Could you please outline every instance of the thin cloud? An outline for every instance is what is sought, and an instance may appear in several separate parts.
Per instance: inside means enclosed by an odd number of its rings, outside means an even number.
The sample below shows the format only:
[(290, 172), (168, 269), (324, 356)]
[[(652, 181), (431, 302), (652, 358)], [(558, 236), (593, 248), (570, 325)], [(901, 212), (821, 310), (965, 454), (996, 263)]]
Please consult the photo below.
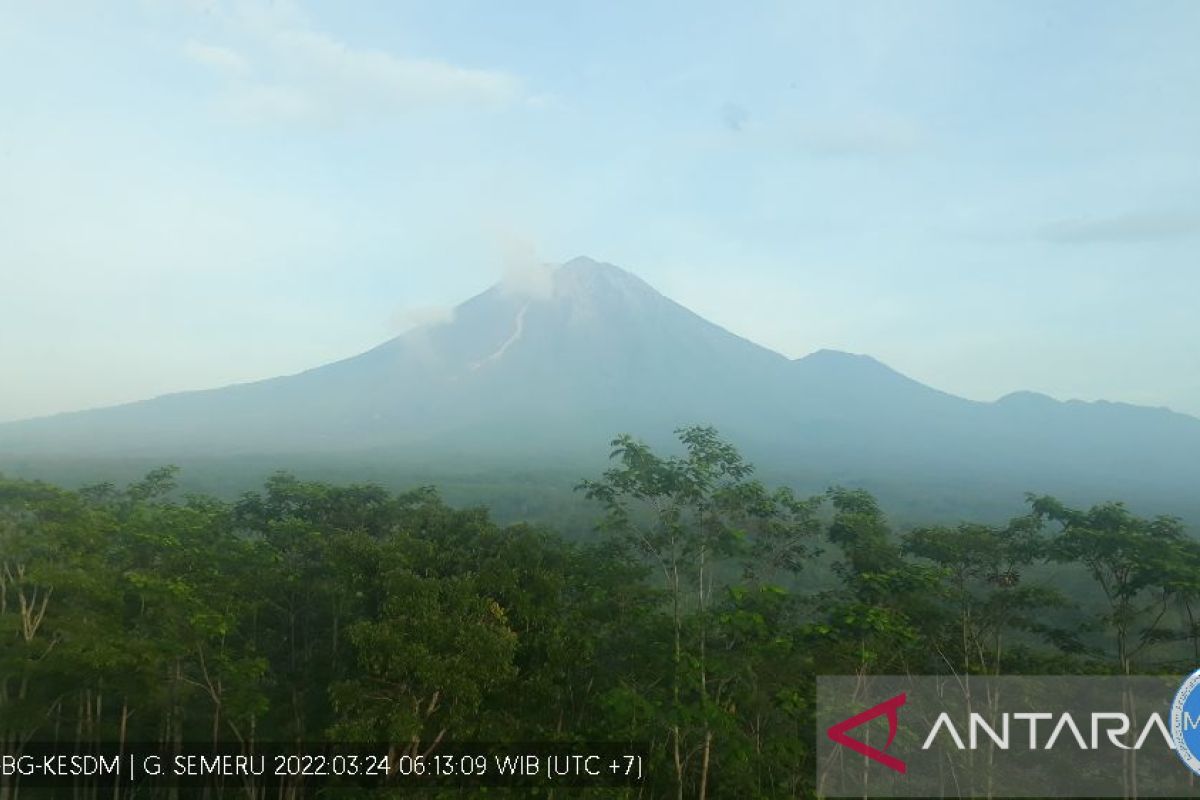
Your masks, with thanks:
[(419, 328), (434, 327), (452, 322), (455, 317), (455, 308), (450, 306), (422, 306), (402, 308), (397, 310), (391, 317), (388, 325), (390, 332), (397, 334)]
[(381, 100), (399, 105), (418, 103), (463, 102), (502, 103), (514, 99), (518, 92), (516, 79), (501, 72), (461, 67), (436, 60), (402, 58), (380, 50), (357, 49), (329, 36), (312, 31), (290, 30), (273, 36), (273, 49), (289, 70), (317, 85), (355, 94), (365, 99)]
[(212, 70), (230, 75), (243, 75), (249, 72), (249, 62), (233, 49), (221, 46), (196, 42), (189, 42), (182, 47), (185, 57)]
[(540, 260), (537, 255), (537, 249), (532, 240), (514, 233), (509, 232), (502, 235), (499, 244), (502, 258), (503, 272), (500, 283), (501, 290), (509, 295), (534, 299), (546, 299), (552, 295), (554, 270), (553, 266)]
[(1195, 235), (1200, 233), (1200, 214), (1158, 213), (1130, 213), (1107, 217), (1078, 218), (1056, 221), (1043, 226), (1037, 230), (1036, 237), (1044, 241), (1060, 244), (1077, 244), (1139, 242), (1159, 241)]
[(220, 106), (232, 118), (248, 123), (298, 122), (317, 118), (322, 114), (319, 100), (299, 87), (286, 85), (275, 85), (264, 83), (250, 83), (230, 87), (220, 100)]
[(253, 51), (254, 75), (249, 74), (251, 59), (232, 48), (219, 44), (190, 42), (182, 48), (186, 58), (227, 77), (217, 104), (243, 120), (293, 122), (305, 118), (342, 122), (349, 118), (377, 117), (418, 108), (451, 105), (500, 107), (522, 99), (521, 82), (506, 72), (458, 65), (435, 59), (409, 57), (379, 49), (357, 47), (313, 27), (295, 10), (287, 14), (249, 14), (244, 9), (224, 17), (232, 32)]

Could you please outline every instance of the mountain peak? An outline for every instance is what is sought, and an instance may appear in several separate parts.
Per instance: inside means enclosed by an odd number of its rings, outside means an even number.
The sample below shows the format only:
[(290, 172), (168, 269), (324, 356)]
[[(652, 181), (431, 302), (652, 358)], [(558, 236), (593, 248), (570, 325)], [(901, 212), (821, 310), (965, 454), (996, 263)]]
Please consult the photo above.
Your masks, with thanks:
[(561, 264), (554, 273), (554, 294), (559, 297), (608, 296), (612, 299), (619, 297), (626, 299), (636, 296), (658, 296), (658, 292), (637, 276), (613, 264), (599, 261), (586, 256), (579, 256)]
[(634, 281), (642, 283), (640, 279), (631, 273), (611, 263), (599, 261), (586, 256), (578, 256), (561, 264), (556, 271), (558, 275), (568, 277), (585, 277), (591, 279), (604, 279), (620, 281)]
[(1047, 407), (1060, 405), (1059, 401), (1043, 393), (1025, 390), (1019, 390), (1007, 394), (994, 401), (1000, 405), (1031, 407)]
[(936, 396), (943, 400), (950, 398), (956, 401), (961, 400), (917, 381), (871, 356), (830, 349), (820, 349), (791, 362), (797, 371), (828, 385), (836, 385), (864, 393), (892, 393), (893, 400), (903, 395), (930, 398)]
[(591, 271), (609, 269), (621, 270), (620, 268), (606, 262), (601, 262), (585, 255), (579, 255), (567, 261), (560, 265), (561, 269), (569, 271)]
[(837, 370), (844, 373), (875, 374), (899, 374), (890, 367), (869, 355), (852, 353), (844, 351), (822, 348), (798, 359), (794, 359), (794, 363), (801, 364), (808, 368), (818, 368), (826, 370)]

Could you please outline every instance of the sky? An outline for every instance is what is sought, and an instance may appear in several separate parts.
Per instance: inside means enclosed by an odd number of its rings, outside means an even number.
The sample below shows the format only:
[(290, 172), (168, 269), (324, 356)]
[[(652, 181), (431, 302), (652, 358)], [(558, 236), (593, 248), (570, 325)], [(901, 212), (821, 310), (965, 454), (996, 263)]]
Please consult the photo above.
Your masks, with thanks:
[(823, 347), (870, 354), (920, 381), (969, 398), (990, 401), (1015, 390), (1154, 405), (1200, 414), (1200, 2), (798, 2), (402, 2), (0, 0), (0, 420), (11, 420), (286, 374), (358, 353), (465, 300), (521, 265), (587, 256), (621, 265), (704, 317), (793, 358)]

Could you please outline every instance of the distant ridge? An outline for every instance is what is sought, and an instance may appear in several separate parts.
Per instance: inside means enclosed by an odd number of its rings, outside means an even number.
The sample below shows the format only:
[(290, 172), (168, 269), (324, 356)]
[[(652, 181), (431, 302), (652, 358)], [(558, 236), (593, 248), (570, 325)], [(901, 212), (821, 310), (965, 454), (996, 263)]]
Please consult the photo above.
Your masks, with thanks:
[(341, 453), (388, 450), (416, 460), (428, 453), (505, 454), (515, 461), (547, 454), (602, 453), (613, 434), (627, 431), (658, 442), (682, 424), (711, 423), (764, 464), (866, 481), (897, 476), (977, 491), (1069, 488), (1096, 495), (1149, 490), (1189, 498), (1200, 488), (1200, 420), (1176, 412), (1111, 403), (1060, 402), (1033, 392), (1014, 392), (993, 403), (966, 400), (920, 384), (868, 356), (822, 349), (794, 361), (707, 321), (621, 268), (581, 256), (523, 281), (498, 284), (457, 306), (450, 322), (420, 326), (359, 355), (290, 376), (0, 425), (0, 465), (40, 458), (155, 458), (167, 460), (252, 454)]

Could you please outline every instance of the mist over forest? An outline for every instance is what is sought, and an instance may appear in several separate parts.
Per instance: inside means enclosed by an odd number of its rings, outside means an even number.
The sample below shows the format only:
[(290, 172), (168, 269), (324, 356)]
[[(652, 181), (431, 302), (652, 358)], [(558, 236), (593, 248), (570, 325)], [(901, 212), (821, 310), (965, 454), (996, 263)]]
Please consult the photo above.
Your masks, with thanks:
[[(614, 797), (810, 797), (815, 773), (814, 681), (818, 674), (1158, 674), (1184, 671), (1200, 657), (1200, 545), (1174, 517), (1140, 517), (1116, 502), (1076, 509), (1048, 495), (1030, 495), (1023, 511), (1001, 525), (972, 522), (897, 530), (870, 492), (835, 485), (811, 497), (761, 482), (736, 448), (710, 427), (678, 429), (678, 454), (667, 456), (628, 435), (613, 439), (608, 467), (575, 484), (594, 516), (595, 535), (572, 539), (546, 525), (498, 524), (484, 506), (453, 508), (432, 487), (394, 493), (375, 485), (306, 481), (281, 472), (231, 502), (177, 490), (177, 468), (162, 467), (127, 485), (101, 483), (74, 490), (19, 479), (0, 480), (0, 618), (8, 632), (0, 663), (0, 735), (7, 746), (32, 741), (79, 748), (150, 741), (166, 751), (198, 743), (253, 752), (265, 742), (364, 741), (388, 743), (394, 755), (436, 753), (440, 742), (620, 742), (648, 746), (647, 780), (634, 788), (595, 791)], [(6, 778), (6, 796), (40, 796)], [(296, 798), (314, 791), (299, 782), (286, 789)], [(80, 779), (75, 790), (95, 793), (96, 786)]]

